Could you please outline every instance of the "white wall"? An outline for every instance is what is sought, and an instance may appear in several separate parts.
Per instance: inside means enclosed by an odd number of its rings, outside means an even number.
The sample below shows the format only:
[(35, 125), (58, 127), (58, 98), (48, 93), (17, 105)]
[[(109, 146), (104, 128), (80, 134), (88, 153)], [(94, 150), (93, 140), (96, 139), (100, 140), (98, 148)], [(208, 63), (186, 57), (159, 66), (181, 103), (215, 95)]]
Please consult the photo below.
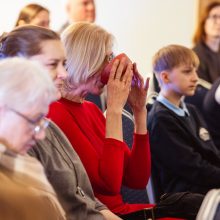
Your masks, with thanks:
[(151, 59), (154, 53), (161, 47), (171, 43), (182, 44), (191, 48), (191, 40), (197, 15), (197, 0), (110, 0), (112, 1), (104, 0), (96, 0), (98, 11), (97, 23), (100, 24), (114, 34), (117, 40), (119, 51), (125, 51), (134, 60), (138, 63), (142, 74), (146, 75), (147, 73), (151, 72)]
[[(138, 65), (141, 73), (146, 76), (147, 73), (151, 72), (151, 59), (153, 54), (161, 47), (171, 43), (182, 44), (191, 47), (191, 40), (195, 24), (197, 13), (197, 0), (96, 0), (97, 10), (97, 18), (96, 23), (103, 26), (115, 36), (117, 40), (117, 52), (126, 52)], [(0, 11), (1, 16), (0, 23), (0, 33), (4, 31), (9, 31), (13, 26), (17, 17), (19, 10), (25, 5), (34, 1), (27, 0), (5, 0), (7, 1), (0, 0), (1, 4)], [(47, 7), (51, 12), (51, 26), (54, 30), (58, 30), (62, 23), (66, 20), (65, 9), (65, 4), (66, 0), (35, 0), (34, 2), (39, 3)]]
[(66, 0), (15, 0), (0, 0), (0, 13), (1, 17), (0, 22), (0, 34), (4, 31), (9, 31), (14, 26), (20, 10), (21, 10), (21, 8), (28, 4), (33, 3), (37, 3), (48, 8), (51, 12), (51, 26), (53, 29), (57, 29), (66, 19), (65, 8), (65, 4)]

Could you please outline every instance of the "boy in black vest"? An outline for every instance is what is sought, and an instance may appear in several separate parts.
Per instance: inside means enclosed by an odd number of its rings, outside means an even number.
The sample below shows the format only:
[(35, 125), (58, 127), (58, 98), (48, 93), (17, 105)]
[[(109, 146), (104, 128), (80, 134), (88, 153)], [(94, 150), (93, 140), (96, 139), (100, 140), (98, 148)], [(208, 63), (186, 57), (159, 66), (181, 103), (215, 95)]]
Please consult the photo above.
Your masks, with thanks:
[(153, 70), (161, 89), (160, 93), (149, 114), (148, 123), (148, 129), (150, 133), (150, 138), (153, 166), (153, 177), (160, 190), (160, 194), (166, 192), (180, 192), (187, 191), (204, 194), (211, 189), (220, 187), (220, 153), (214, 144), (210, 136), (203, 119), (194, 106), (185, 104), (183, 100), (184, 96), (192, 96), (195, 91), (198, 79), (196, 72), (199, 64), (198, 56), (191, 50), (185, 47), (177, 45), (170, 45), (159, 50), (155, 55), (153, 59)]

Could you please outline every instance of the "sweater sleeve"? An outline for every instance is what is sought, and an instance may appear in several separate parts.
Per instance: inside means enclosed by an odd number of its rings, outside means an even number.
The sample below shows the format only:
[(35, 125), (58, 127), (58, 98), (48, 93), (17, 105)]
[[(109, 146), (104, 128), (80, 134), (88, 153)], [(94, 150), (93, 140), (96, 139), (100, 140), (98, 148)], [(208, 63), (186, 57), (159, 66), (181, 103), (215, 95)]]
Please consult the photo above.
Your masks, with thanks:
[(196, 142), (189, 138), (189, 132), (184, 130), (179, 124), (175, 123), (175, 119), (171, 116), (167, 114), (168, 115), (155, 115), (149, 128), (150, 135), (151, 137), (150, 142), (151, 146), (151, 150), (155, 160), (157, 160), (160, 165), (164, 167), (175, 175), (183, 178), (194, 184), (212, 187), (219, 187), (220, 183), (220, 167), (217, 167), (207, 160), (205, 158), (202, 154), (197, 151)]
[(125, 167), (123, 180), (123, 184), (129, 187), (134, 188), (141, 189), (145, 188), (149, 179), (151, 171), (151, 158), (150, 151), (149, 138), (149, 134), (147, 133), (146, 135), (134, 134), (133, 143), (132, 149), (127, 151), (127, 152), (125, 160)]

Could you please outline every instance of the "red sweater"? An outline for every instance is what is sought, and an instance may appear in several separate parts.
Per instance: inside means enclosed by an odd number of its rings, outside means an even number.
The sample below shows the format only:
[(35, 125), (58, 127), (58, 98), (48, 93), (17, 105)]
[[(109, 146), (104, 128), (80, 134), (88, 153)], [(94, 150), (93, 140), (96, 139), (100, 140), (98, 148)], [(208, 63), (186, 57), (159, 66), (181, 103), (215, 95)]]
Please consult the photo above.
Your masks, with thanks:
[(48, 116), (50, 118), (61, 128), (66, 135), (82, 161), (85, 167), (91, 182), (96, 197), (106, 205), (115, 213), (125, 214), (142, 209), (145, 207), (149, 207), (152, 205), (142, 204), (124, 204), (120, 191), (122, 184), (131, 188), (144, 189), (149, 179), (151, 167), (151, 161), (148, 135), (142, 135), (134, 134), (134, 141), (132, 149), (131, 151), (125, 143), (111, 138), (105, 138), (105, 119), (101, 111), (93, 103), (86, 101), (82, 104), (73, 102), (65, 99), (61, 99), (50, 106), (50, 110)]

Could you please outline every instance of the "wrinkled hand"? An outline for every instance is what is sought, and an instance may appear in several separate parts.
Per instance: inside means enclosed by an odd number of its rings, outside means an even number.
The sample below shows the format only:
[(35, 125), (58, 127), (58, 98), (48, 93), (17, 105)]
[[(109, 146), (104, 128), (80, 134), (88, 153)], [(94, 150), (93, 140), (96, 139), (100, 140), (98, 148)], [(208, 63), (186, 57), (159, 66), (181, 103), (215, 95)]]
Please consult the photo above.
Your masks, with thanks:
[(117, 60), (113, 63), (109, 78), (107, 85), (107, 106), (108, 110), (111, 109), (115, 111), (122, 111), (123, 108), (127, 100), (131, 85), (131, 81), (133, 73), (133, 67), (132, 63), (125, 64), (127, 63), (126, 58), (124, 58), (120, 60), (122, 61)]
[(128, 102), (130, 105), (133, 111), (140, 111), (146, 108), (146, 103), (147, 95), (149, 84), (149, 78), (147, 78), (145, 84), (143, 78), (138, 71), (136, 63), (134, 63), (133, 66), (134, 75), (131, 89), (130, 93), (128, 97)]

